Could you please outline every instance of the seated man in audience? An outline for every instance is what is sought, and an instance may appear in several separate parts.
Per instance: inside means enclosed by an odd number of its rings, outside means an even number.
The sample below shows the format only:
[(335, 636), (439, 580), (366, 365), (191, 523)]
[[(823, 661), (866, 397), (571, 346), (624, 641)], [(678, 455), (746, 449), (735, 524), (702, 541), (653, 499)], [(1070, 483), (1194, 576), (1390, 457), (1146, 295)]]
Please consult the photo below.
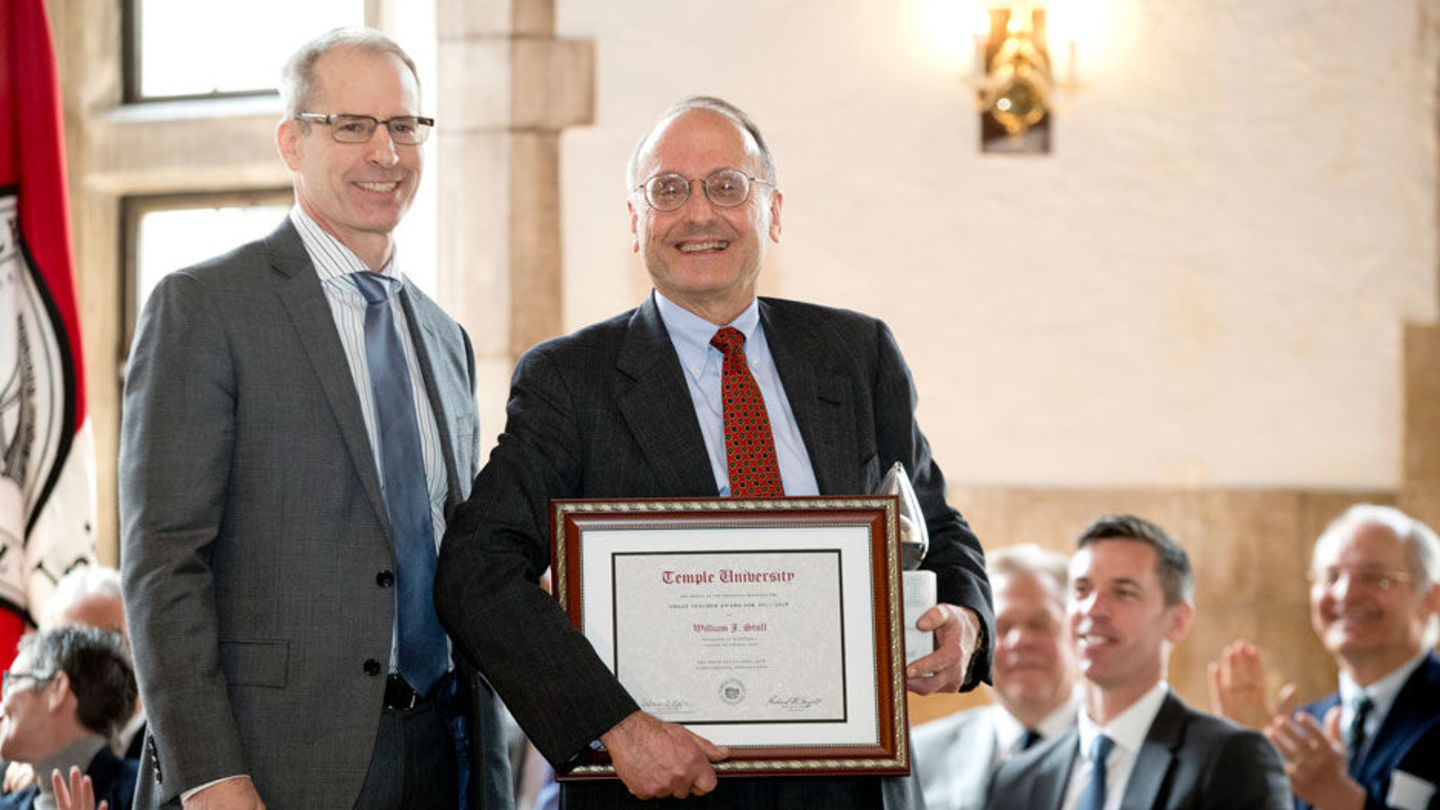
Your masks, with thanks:
[(1122, 515), (1098, 518), (1080, 536), (1070, 567), (1068, 623), (1081, 676), (1084, 704), (1075, 730), (1000, 764), (990, 791), (990, 807), (1042, 810), (1147, 810), (1288, 810), (1292, 800), (1279, 756), (1260, 734), (1190, 708), (1171, 692), (1165, 680), (1170, 649), (1185, 636), (1194, 617), (1193, 573), (1186, 553), (1162, 528), (1139, 518)]
[(1075, 726), (1078, 702), (1074, 657), (1064, 626), (1068, 558), (1064, 554), (1025, 544), (1000, 548), (987, 555), (989, 578), (992, 584), (996, 623), (992, 671), (994, 704), (965, 711), (919, 726), (913, 730), (914, 760), (928, 810), (983, 810), (990, 778), (998, 763), (1044, 740), (1060, 736)]
[(23, 637), (13, 666), (5, 673), (0, 708), (0, 753), (6, 760), (31, 764), (40, 776), (38, 784), (0, 798), (0, 810), (21, 810), (54, 806), (52, 771), (68, 774), (72, 766), (81, 768), (92, 781), (94, 797), (107, 802), (111, 810), (126, 810), (131, 806), (138, 771), (135, 761), (118, 759), (109, 748), (111, 738), (132, 715), (138, 689), (128, 654), (119, 637), (112, 632), (86, 627), (62, 627)]
[[(47, 602), (39, 625), (42, 630), (64, 626), (87, 626), (118, 633), (129, 650), (129, 636), (123, 606), (119, 571), (108, 566), (87, 565), (74, 568), (62, 577)], [(138, 760), (142, 749), (145, 718), (143, 707), (137, 698), (135, 712), (112, 742), (112, 749), (118, 756)]]
[(1314, 631), (1340, 667), (1339, 691), (1292, 714), (1295, 688), (1287, 685), (1276, 705), (1267, 702), (1264, 671), (1257, 650), (1241, 642), (1230, 646), (1219, 664), (1212, 667), (1212, 688), (1219, 708), (1237, 721), (1261, 727), (1285, 758), (1298, 809), (1334, 810), (1440, 808), (1440, 658), (1431, 650), (1440, 635), (1440, 541), (1429, 527), (1394, 508), (1363, 504), (1354, 506), (1330, 524), (1315, 543), (1310, 570), (1310, 615)]

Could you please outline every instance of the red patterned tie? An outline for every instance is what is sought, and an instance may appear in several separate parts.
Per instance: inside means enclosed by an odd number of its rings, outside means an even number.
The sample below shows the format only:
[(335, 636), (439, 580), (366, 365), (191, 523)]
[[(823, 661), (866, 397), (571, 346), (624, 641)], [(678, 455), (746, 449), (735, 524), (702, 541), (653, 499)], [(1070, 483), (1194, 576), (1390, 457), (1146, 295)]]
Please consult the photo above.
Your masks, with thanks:
[(724, 327), (717, 331), (710, 343), (725, 355), (722, 371), (722, 393), (724, 408), (724, 428), (731, 497), (781, 497), (784, 493), (769, 421), (761, 392), (749, 369), (743, 346), (745, 339), (740, 331), (732, 327)]

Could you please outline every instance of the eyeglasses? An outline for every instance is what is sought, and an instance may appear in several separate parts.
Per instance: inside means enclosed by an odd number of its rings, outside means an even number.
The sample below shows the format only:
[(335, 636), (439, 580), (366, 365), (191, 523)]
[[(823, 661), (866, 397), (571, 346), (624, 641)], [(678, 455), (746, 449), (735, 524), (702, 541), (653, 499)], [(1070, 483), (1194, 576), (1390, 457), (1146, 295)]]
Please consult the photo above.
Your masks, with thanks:
[(658, 174), (632, 190), (643, 191), (647, 203), (656, 210), (666, 212), (678, 209), (686, 203), (690, 196), (692, 184), (698, 180), (702, 182), (706, 198), (717, 207), (730, 208), (742, 205), (749, 199), (752, 183), (774, 187), (774, 184), (745, 174), (735, 169), (720, 169), (703, 178), (687, 178), (677, 173)]
[(417, 145), (425, 141), (435, 122), (433, 118), (418, 116), (397, 116), (382, 121), (372, 116), (351, 114), (329, 114), (301, 113), (296, 116), (296, 120), (318, 123), (330, 126), (333, 140), (343, 143), (364, 143), (370, 140), (378, 126), (384, 125), (394, 143), (404, 145)]
[(9, 695), (15, 683), (22, 681), (30, 681), (38, 685), (47, 683), (54, 678), (54, 673), (47, 675), (40, 675), (30, 672), (6, 670), (3, 674), (3, 681), (0, 681), (0, 695)]
[(1328, 567), (1318, 571), (1309, 571), (1306, 576), (1311, 584), (1329, 589), (1338, 588), (1343, 579), (1351, 589), (1389, 591), (1399, 584), (1414, 581), (1414, 575), (1403, 571), (1389, 571), (1381, 569), (1369, 569), (1349, 570), (1336, 567)]

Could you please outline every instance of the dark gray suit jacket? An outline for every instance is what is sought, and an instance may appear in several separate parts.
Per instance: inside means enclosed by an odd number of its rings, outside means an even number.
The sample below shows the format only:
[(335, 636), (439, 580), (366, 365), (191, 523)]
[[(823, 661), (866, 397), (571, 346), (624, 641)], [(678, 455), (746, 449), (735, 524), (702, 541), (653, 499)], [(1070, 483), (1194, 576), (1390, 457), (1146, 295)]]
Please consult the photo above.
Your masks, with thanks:
[[(1140, 749), (1122, 799), (1121, 810), (1289, 810), (1292, 801), (1288, 780), (1277, 752), (1263, 736), (1222, 719), (1192, 710), (1172, 693), (1166, 697)], [(1073, 730), (1054, 741), (1029, 750), (999, 765), (991, 787), (989, 807), (993, 810), (1059, 810), (1064, 799), (1073, 764), (1079, 753), (1079, 731)]]
[[(391, 645), (395, 593), (382, 573), (396, 568), (388, 519), (355, 385), (321, 283), (288, 218), (274, 233), (220, 257), (172, 274), (159, 283), (141, 316), (128, 368), (119, 462), (124, 596), (150, 734), (141, 777), (141, 793), (151, 805), (175, 800), (185, 790), (234, 774), (252, 774), (262, 799), (272, 808), (351, 807), (361, 790), (375, 741)], [(478, 465), (473, 356), (462, 329), (408, 282), (401, 297), (442, 441), (448, 485), (447, 512), (465, 500)], [(509, 780), (495, 722), (475, 729), (477, 742), (493, 738), (494, 760), (472, 770), (485, 776), (471, 781), (508, 802)], [(487, 689), (473, 696), (474, 721), (496, 710)]]
[[(682, 370), (652, 297), (637, 309), (534, 348), (521, 357), (512, 381), (507, 426), (466, 503), (448, 526), (437, 575), (437, 608), (458, 645), (488, 677), (539, 750), (561, 771), (595, 739), (638, 707), (552, 599), (534, 585), (549, 563), (548, 505), (551, 498), (715, 497), (716, 485)], [(914, 419), (915, 394), (908, 371), (888, 329), (880, 321), (856, 313), (790, 301), (760, 299), (760, 318), (822, 494), (871, 494), (893, 461), (902, 461), (910, 474), (930, 530), (932, 546), (926, 566), (938, 572), (940, 600), (974, 608), (983, 617), (987, 638), (994, 638), (990, 599), (980, 546), (959, 513), (945, 504), (943, 478)], [(973, 677), (988, 680), (988, 654)]]

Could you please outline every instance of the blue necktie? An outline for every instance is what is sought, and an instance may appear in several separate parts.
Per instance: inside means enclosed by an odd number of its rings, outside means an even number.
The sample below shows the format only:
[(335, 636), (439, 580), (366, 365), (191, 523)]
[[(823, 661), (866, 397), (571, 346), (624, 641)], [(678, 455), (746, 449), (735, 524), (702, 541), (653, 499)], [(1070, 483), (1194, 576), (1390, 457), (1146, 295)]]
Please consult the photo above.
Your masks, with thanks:
[(399, 282), (373, 273), (356, 273), (352, 275), (367, 304), (364, 327), (366, 355), (374, 401), (385, 499), (395, 543), (398, 623), (398, 672), (415, 691), (424, 695), (446, 669), (446, 637), (434, 609), (433, 592), (436, 557), (429, 496), (409, 372), (399, 332), (388, 297), (388, 286)]
[(1092, 769), (1090, 779), (1077, 805), (1077, 810), (1103, 810), (1106, 800), (1107, 760), (1115, 744), (1114, 741), (1102, 734), (1096, 736), (1092, 742), (1091, 753)]
[(1363, 694), (1355, 704), (1352, 721), (1345, 735), (1348, 752), (1348, 772), (1353, 776), (1357, 775), (1367, 739), (1365, 727), (1369, 717), (1374, 708), (1374, 704), (1370, 697)]

